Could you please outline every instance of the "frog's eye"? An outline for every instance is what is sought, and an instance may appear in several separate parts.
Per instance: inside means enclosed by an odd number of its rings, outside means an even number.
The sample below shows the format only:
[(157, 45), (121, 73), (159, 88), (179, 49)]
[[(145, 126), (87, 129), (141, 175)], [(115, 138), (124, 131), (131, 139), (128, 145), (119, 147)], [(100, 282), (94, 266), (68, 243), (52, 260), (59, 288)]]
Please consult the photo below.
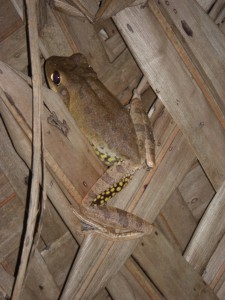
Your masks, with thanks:
[(51, 75), (51, 80), (57, 85), (61, 84), (60, 83), (60, 73), (58, 71), (54, 71)]

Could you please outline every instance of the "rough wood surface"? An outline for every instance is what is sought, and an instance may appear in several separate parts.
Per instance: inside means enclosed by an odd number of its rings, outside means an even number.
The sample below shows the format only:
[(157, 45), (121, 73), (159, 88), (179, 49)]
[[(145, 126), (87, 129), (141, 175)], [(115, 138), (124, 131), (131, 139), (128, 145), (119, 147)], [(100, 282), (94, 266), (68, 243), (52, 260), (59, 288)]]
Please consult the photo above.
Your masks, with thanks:
[[(213, 185), (217, 189), (221, 186), (225, 177), (225, 162), (223, 158), (225, 146), (225, 136), (223, 128), (213, 112), (208, 105), (200, 89), (192, 79), (180, 58), (152, 13), (148, 7), (142, 9), (135, 7), (133, 8), (128, 8), (118, 14), (114, 18), (124, 37), (137, 61), (154, 89), (171, 114), (174, 119), (185, 135)], [(158, 69), (162, 70), (159, 75)], [(178, 85), (179, 81), (183, 84)], [(204, 148), (204, 153), (201, 149)]]
[[(224, 60), (225, 44), (225, 39), (223, 34), (205, 12), (198, 7), (195, 0), (187, 1), (172, 0), (169, 6), (164, 2), (157, 6), (167, 20), (170, 26), (174, 26), (173, 31), (177, 34), (176, 29), (181, 36), (180, 40), (188, 55), (190, 56), (195, 67), (198, 71), (203, 80), (200, 84), (200, 80), (196, 82), (202, 90), (210, 104), (213, 108), (216, 104), (223, 114), (221, 117), (221, 122), (225, 123), (225, 100), (224, 102), (225, 94), (224, 90), (225, 78), (225, 64)], [(203, 88), (209, 89), (209, 93), (211, 93), (211, 101), (204, 92)], [(190, 70), (189, 63), (184, 61), (192, 74), (197, 81), (197, 77), (193, 74), (195, 73)], [(177, 13), (173, 13), (175, 9)]]
[(202, 272), (214, 251), (218, 243), (222, 237), (224, 233), (225, 221), (225, 204), (224, 200), (225, 196), (225, 181), (220, 189), (214, 197), (203, 216), (186, 250), (184, 255), (188, 262), (194, 266), (197, 271)]
[[(135, 259), (146, 271), (147, 275), (151, 277), (156, 286), (162, 287), (161, 290), (166, 299), (218, 299), (211, 289), (204, 283), (200, 275), (195, 271), (194, 271), (177, 250), (173, 248), (163, 235), (157, 230), (147, 239), (143, 238), (143, 242), (138, 245), (133, 254)], [(167, 266), (165, 268), (165, 260)]]
[(212, 186), (201, 167), (197, 162), (186, 176), (180, 185), (178, 189), (184, 200), (188, 206), (196, 220), (199, 221), (208, 205), (215, 195), (215, 191)]

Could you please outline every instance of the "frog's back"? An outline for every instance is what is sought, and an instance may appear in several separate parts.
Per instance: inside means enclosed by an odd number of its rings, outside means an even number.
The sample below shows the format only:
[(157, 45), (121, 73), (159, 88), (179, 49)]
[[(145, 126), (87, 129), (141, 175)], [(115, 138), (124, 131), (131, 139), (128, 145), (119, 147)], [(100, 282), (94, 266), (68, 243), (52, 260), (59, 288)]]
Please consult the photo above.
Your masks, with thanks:
[[(105, 87), (97, 78), (89, 77), (79, 90), (79, 95), (75, 96), (79, 98), (82, 106), (78, 108), (75, 119), (77, 120), (78, 125), (94, 146), (98, 152), (102, 153), (110, 161), (114, 162), (113, 157), (117, 160), (124, 159), (129, 159), (136, 163), (139, 163), (139, 153), (136, 135), (129, 113), (121, 104)], [(81, 109), (79, 113), (79, 108)]]
[(61, 74), (61, 80), (60, 84), (56, 86), (48, 79), (52, 89), (64, 96), (64, 100), (76, 122), (79, 127), (87, 137), (97, 152), (106, 157), (105, 161), (111, 163), (115, 160), (128, 159), (138, 164), (140, 160), (136, 134), (129, 113), (121, 104), (106, 88), (100, 81), (93, 69), (89, 66), (85, 57), (81, 54), (76, 54), (69, 57), (53, 57), (48, 60), (46, 64), (46, 68), (49, 75), (56, 70)]

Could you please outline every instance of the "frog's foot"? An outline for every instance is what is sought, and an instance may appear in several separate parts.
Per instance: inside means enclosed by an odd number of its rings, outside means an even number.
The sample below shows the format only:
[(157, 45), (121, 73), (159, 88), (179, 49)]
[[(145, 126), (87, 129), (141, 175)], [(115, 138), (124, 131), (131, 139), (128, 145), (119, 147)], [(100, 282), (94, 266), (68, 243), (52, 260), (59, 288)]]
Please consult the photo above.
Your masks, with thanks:
[[(100, 235), (107, 239), (115, 241), (119, 241), (122, 240), (124, 241), (139, 238), (143, 236), (152, 232), (153, 227), (154, 226), (149, 223), (145, 222), (146, 224), (145, 232), (140, 231), (136, 230), (132, 230), (121, 228), (115, 227), (117, 228), (110, 227), (109, 224), (105, 225), (103, 225), (98, 222), (92, 220), (88, 218), (79, 212), (77, 210), (73, 209), (73, 213), (80, 219), (82, 226), (81, 232), (85, 233), (86, 234), (95, 233)], [(142, 221), (144, 220), (140, 219), (142, 223)]]
[(137, 216), (131, 213), (125, 211), (121, 209), (109, 206), (103, 205), (105, 206), (93, 207), (95, 206), (87, 207), (81, 207), (82, 212), (94, 228), (96, 226), (97, 231), (102, 234), (106, 236), (107, 235), (112, 238), (113, 236), (122, 239), (122, 238), (126, 239), (130, 239), (142, 236), (151, 233), (152, 229), (152, 224), (151, 224)]

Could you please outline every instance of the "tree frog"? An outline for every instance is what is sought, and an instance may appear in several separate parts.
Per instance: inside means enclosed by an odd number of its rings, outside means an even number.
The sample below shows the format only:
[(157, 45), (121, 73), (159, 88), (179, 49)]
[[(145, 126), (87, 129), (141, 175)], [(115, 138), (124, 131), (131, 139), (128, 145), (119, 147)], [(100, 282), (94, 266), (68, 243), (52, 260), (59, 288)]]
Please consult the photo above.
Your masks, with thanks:
[(65, 57), (53, 56), (46, 60), (45, 66), (46, 78), (51, 89), (60, 95), (62, 99), (81, 131), (87, 138), (92, 146), (97, 156), (109, 167), (84, 198), (81, 207), (84, 222), (91, 225), (98, 224), (98, 228), (102, 228), (106, 235), (116, 237), (134, 237), (150, 233), (152, 229), (152, 225), (140, 218), (123, 210), (107, 205), (107, 202), (125, 187), (128, 183), (136, 170), (141, 168), (146, 164), (152, 168), (155, 162), (154, 147), (154, 140), (149, 119), (145, 113), (139, 96), (137, 92), (131, 101), (130, 108), (130, 112), (112, 95), (97, 77), (96, 73), (88, 63), (86, 57), (80, 53), (76, 53), (69, 57)]

